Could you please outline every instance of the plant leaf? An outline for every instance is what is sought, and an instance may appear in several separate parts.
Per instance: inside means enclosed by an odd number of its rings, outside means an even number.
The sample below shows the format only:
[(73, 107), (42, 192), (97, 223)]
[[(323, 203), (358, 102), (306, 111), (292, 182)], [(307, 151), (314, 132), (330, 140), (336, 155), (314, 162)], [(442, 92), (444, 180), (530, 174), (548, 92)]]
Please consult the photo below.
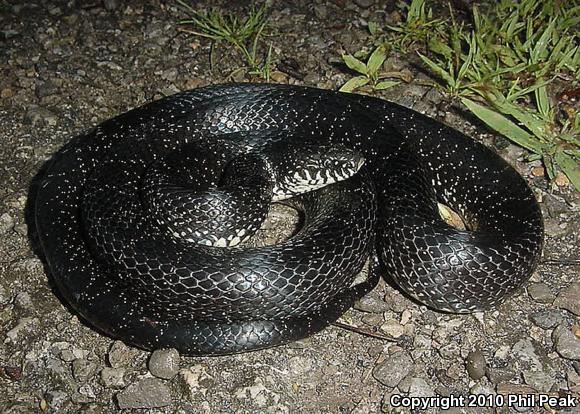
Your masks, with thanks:
[(543, 163), (545, 167), (545, 171), (548, 176), (550, 180), (554, 179), (556, 175), (556, 166), (553, 157), (547, 154), (544, 154), (542, 158)]
[(348, 67), (353, 70), (364, 75), (367, 75), (368, 71), (367, 66), (361, 61), (353, 56), (349, 54), (346, 54), (342, 55), (343, 60)]
[(379, 29), (377, 23), (373, 22), (374, 21), (369, 21), (368, 24), (368, 29), (370, 34), (374, 36), (375, 35), (378, 33)]
[(344, 92), (351, 92), (355, 89), (363, 86), (369, 83), (370, 79), (368, 77), (364, 76), (357, 76), (347, 81), (339, 90), (339, 91)]
[(386, 51), (384, 46), (380, 45), (374, 50), (369, 58), (366, 66), (367, 68), (367, 75), (371, 76), (375, 76), (380, 68), (381, 68), (386, 58)]
[(580, 166), (578, 162), (571, 156), (562, 151), (556, 153), (554, 159), (555, 161), (564, 173), (570, 180), (576, 189), (580, 191)]
[(390, 88), (400, 84), (402, 82), (398, 81), (395, 81), (388, 80), (384, 81), (381, 81), (377, 83), (374, 87), (374, 89), (378, 90), (382, 90)]
[(437, 38), (433, 37), (429, 39), (428, 43), (428, 47), (431, 52), (436, 53), (442, 55), (447, 59), (451, 59), (453, 55), (453, 50), (446, 44), (442, 42)]
[(477, 52), (477, 45), (475, 41), (475, 36), (473, 33), (465, 40), (468, 40), (468, 54), (465, 58), (463, 63), (459, 69), (457, 76), (457, 81), (461, 81), (469, 69), (472, 63), (474, 54)]
[(462, 101), (465, 106), (480, 119), (493, 129), (499, 132), (517, 144), (535, 153), (541, 154), (544, 146), (530, 134), (518, 126), (501, 114), (466, 98), (462, 98)]
[(551, 39), (553, 32), (556, 19), (552, 19), (547, 26), (542, 34), (533, 47), (531, 51), (531, 56), (532, 63), (536, 63), (545, 57), (548, 49), (548, 45)]
[(549, 97), (548, 97), (546, 85), (542, 85), (534, 91), (537, 106), (539, 113), (543, 116), (545, 120), (549, 120), (550, 106)]
[(425, 64), (445, 81), (448, 85), (448, 86), (452, 87), (455, 85), (455, 81), (452, 76), (441, 67), (437, 64), (427, 57), (419, 53), (419, 55)]
[(501, 113), (513, 116), (516, 120), (522, 124), (532, 132), (540, 142), (549, 140), (546, 130), (546, 123), (541, 120), (534, 112), (525, 107), (516, 105), (506, 100), (498, 100), (493, 102), (493, 104)]

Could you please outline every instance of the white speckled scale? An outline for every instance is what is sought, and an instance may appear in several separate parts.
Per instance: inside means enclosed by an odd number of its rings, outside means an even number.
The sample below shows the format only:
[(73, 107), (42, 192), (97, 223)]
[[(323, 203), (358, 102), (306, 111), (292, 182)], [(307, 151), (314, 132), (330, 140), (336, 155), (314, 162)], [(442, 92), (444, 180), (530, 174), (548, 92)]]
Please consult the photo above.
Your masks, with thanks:
[[(123, 114), (72, 140), (52, 158), (36, 195), (36, 223), (42, 249), (57, 287), (76, 311), (101, 331), (144, 349), (173, 347), (185, 354), (225, 354), (269, 347), (311, 335), (337, 319), (358, 298), (375, 286), (379, 273), (393, 281), (410, 296), (438, 310), (468, 312), (495, 306), (525, 283), (538, 262), (543, 240), (542, 218), (533, 194), (521, 177), (496, 154), (453, 129), (409, 109), (376, 98), (287, 85), (235, 84), (206, 87), (178, 94)], [(305, 225), (296, 235), (279, 245), (260, 248), (231, 247), (253, 234), (264, 218), (271, 200), (298, 195), (290, 201), (305, 212)], [(461, 231), (444, 223), (437, 210), (437, 200), (458, 211), (469, 224), (470, 231)], [(352, 288), (352, 282), (369, 256), (375, 257), (370, 279)]]

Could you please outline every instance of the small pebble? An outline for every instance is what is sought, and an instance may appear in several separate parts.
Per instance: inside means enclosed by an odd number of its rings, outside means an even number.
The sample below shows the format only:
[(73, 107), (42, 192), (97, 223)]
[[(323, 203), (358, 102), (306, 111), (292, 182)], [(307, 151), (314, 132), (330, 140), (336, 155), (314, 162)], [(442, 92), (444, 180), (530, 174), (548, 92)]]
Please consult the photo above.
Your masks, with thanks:
[(143, 408), (154, 408), (169, 406), (172, 402), (170, 390), (164, 381), (156, 378), (144, 378), (136, 383), (130, 385), (116, 395), (118, 405), (120, 409)]
[(562, 187), (564, 187), (570, 184), (570, 181), (567, 176), (560, 171), (559, 170), (556, 174), (556, 177), (554, 178), (554, 182), (557, 186)]
[(288, 81), (288, 75), (280, 71), (273, 71), (270, 76), (271, 80), (276, 83), (287, 83)]
[(398, 338), (402, 336), (405, 332), (405, 328), (398, 322), (394, 320), (389, 320), (382, 324), (380, 328), (380, 329), (388, 335), (392, 337), (393, 338)]
[(108, 361), (111, 367), (116, 368), (129, 365), (132, 360), (141, 352), (136, 349), (131, 348), (126, 345), (120, 341), (114, 341), (108, 353)]
[(573, 334), (571, 330), (565, 325), (561, 324), (553, 331), (552, 338), (557, 352), (563, 357), (567, 359), (574, 360), (580, 360), (580, 338)]
[(161, 78), (167, 81), (171, 82), (175, 82), (176, 78), (177, 80), (178, 72), (176, 68), (171, 68), (166, 70), (161, 73)]
[(23, 310), (32, 310), (34, 307), (31, 297), (29, 293), (24, 291), (18, 293), (15, 298), (15, 305), (19, 308)]
[(96, 396), (92, 387), (90, 384), (82, 384), (78, 389), (79, 394), (84, 396), (87, 397), (83, 402), (88, 402), (88, 400), (93, 400)]
[(0, 285), (0, 307), (3, 307), (3, 305), (6, 305), (11, 299), (10, 295), (8, 291), (4, 286)]
[(404, 351), (399, 351), (388, 357), (383, 361), (375, 366), (372, 372), (373, 377), (382, 384), (389, 387), (396, 387), (401, 381), (404, 378), (410, 373), (413, 368), (413, 362), (408, 353)]
[(565, 200), (552, 194), (547, 193), (543, 199), (543, 205), (547, 209), (548, 215), (558, 221), (560, 214), (565, 214), (569, 209), (568, 205), (566, 204)]
[(104, 413), (103, 408), (103, 406), (96, 403), (89, 403), (81, 406), (78, 410), (78, 414), (100, 414)]
[(539, 391), (546, 392), (550, 391), (555, 382), (555, 380), (551, 374), (542, 370), (537, 371), (524, 371), (523, 376), (526, 383), (535, 389)]
[(125, 379), (126, 369), (124, 368), (114, 368), (106, 367), (101, 370), (100, 376), (104, 386), (108, 388), (117, 389), (125, 387), (127, 383)]
[(448, 344), (439, 348), (438, 351), (441, 356), (442, 357), (446, 359), (454, 359), (460, 355), (460, 351), (461, 351), (458, 343), (454, 342), (449, 342)]
[(375, 2), (374, 0), (354, 0), (354, 3), (358, 6), (364, 9), (371, 7)]
[(104, 6), (107, 11), (112, 11), (116, 10), (119, 6), (119, 1), (117, 0), (103, 0), (103, 2)]
[(316, 368), (316, 361), (310, 357), (303, 355), (297, 355), (290, 358), (287, 362), (287, 366), (288, 372), (290, 377), (295, 378), (302, 378), (306, 376)]
[(383, 318), (381, 314), (375, 314), (371, 313), (369, 314), (365, 314), (362, 318), (362, 322), (367, 325), (372, 327), (379, 326), (383, 323)]
[(205, 395), (208, 388), (212, 387), (213, 383), (212, 377), (207, 374), (206, 367), (200, 364), (187, 368), (181, 369), (179, 372), (179, 379), (184, 389), (189, 391), (189, 394), (193, 397), (200, 394)]
[(328, 10), (326, 6), (322, 4), (318, 5), (315, 5), (314, 8), (314, 13), (317, 19), (321, 20), (325, 20), (327, 18), (328, 14)]
[[(257, 377), (253, 382), (253, 383), (247, 386), (241, 386), (234, 390), (233, 395), (240, 400), (249, 400), (254, 405), (263, 408), (271, 406), (273, 401), (279, 400), (280, 396), (266, 386), (261, 378)], [(261, 412), (264, 410), (258, 410)]]
[(2, 235), (6, 234), (11, 230), (12, 230), (15, 224), (15, 221), (10, 214), (6, 213), (3, 213), (0, 217), (0, 234)]
[(31, 125), (36, 126), (46, 125), (53, 126), (57, 125), (57, 116), (51, 111), (45, 108), (36, 106), (31, 106), (24, 116), (24, 122)]
[(190, 78), (185, 81), (185, 89), (192, 89), (201, 86), (203, 83), (201, 79), (197, 78)]
[(18, 319), (16, 326), (15, 326), (7, 332), (5, 336), (11, 341), (14, 342), (20, 337), (22, 336), (23, 331), (33, 330), (35, 326), (37, 326), (39, 322), (38, 318), (25, 317)]
[(10, 98), (14, 96), (14, 91), (10, 88), (5, 88), (0, 91), (0, 98), (5, 99), (6, 99)]
[(555, 296), (547, 285), (543, 283), (534, 283), (527, 287), (528, 294), (537, 302), (542, 303), (551, 303), (555, 300)]
[(551, 237), (562, 237), (570, 232), (570, 227), (566, 225), (568, 223), (563, 223), (558, 219), (546, 218), (544, 224), (545, 230), (545, 234)]
[(28, 227), (25, 223), (21, 223), (19, 224), (15, 224), (14, 227), (14, 231), (18, 234), (22, 236), (27, 236), (28, 232)]
[(44, 394), (44, 400), (50, 404), (50, 408), (56, 412), (60, 411), (64, 406), (70, 399), (67, 393), (59, 390), (50, 390)]
[(76, 359), (72, 361), (72, 370), (74, 378), (80, 381), (85, 381), (92, 377), (96, 371), (97, 367), (96, 363), (94, 362), (83, 359)]
[(538, 352), (531, 339), (526, 338), (520, 340), (513, 345), (511, 352), (512, 357), (520, 364), (524, 366), (529, 369), (536, 370), (540, 370), (542, 366), (542, 359)]
[(152, 375), (162, 379), (171, 379), (175, 377), (179, 371), (180, 357), (178, 351), (174, 349), (159, 349), (152, 353), (148, 363), (148, 368)]
[(396, 313), (400, 313), (404, 311), (409, 305), (409, 301), (401, 293), (394, 290), (388, 291), (383, 299), (384, 303), (388, 304), (390, 310)]
[(390, 310), (390, 307), (383, 298), (373, 292), (371, 292), (355, 302), (354, 307), (356, 309), (363, 312), (379, 314)]
[(466, 360), (466, 368), (469, 375), (472, 379), (477, 380), (481, 379), (485, 375), (486, 369), (486, 362), (485, 357), (481, 350), (477, 349), (468, 354)]
[(401, 325), (406, 325), (412, 318), (412, 312), (406, 309), (402, 312), (400, 321)]
[(315, 85), (320, 81), (320, 77), (318, 74), (314, 73), (309, 73), (305, 76), (304, 81), (304, 83), (308, 85)]
[(510, 381), (518, 374), (513, 367), (489, 367), (486, 371), (486, 375), (492, 384), (506, 383)]
[(543, 311), (537, 312), (531, 315), (531, 319), (534, 323), (536, 325), (543, 329), (552, 329), (562, 322), (564, 318), (561, 312), (554, 310), (547, 310)]
[(471, 389), (470, 387), (470, 393), (476, 395), (493, 395), (494, 393), (493, 389), (480, 383), (476, 383)]
[(48, 356), (45, 360), (45, 364), (49, 371), (51, 371), (61, 377), (67, 376), (70, 375), (69, 372), (68, 366), (64, 364), (61, 360), (55, 358), (49, 357)]
[(580, 282), (573, 282), (568, 288), (562, 289), (554, 301), (554, 305), (560, 308), (566, 309), (576, 315), (580, 315)]
[(410, 397), (431, 397), (435, 395), (433, 388), (429, 385), (425, 379), (421, 378), (412, 378), (410, 384), (408, 393)]
[(53, 95), (58, 93), (60, 87), (53, 82), (49, 80), (46, 81), (39, 81), (35, 89), (36, 96), (39, 98), (43, 98), (47, 96)]
[(544, 176), (545, 172), (545, 171), (544, 167), (540, 166), (536, 166), (532, 168), (531, 172), (534, 177), (539, 177)]
[(71, 362), (76, 359), (76, 357), (72, 351), (73, 350), (67, 349), (63, 349), (60, 353), (60, 355), (59, 355), (61, 359), (62, 360), (66, 362)]

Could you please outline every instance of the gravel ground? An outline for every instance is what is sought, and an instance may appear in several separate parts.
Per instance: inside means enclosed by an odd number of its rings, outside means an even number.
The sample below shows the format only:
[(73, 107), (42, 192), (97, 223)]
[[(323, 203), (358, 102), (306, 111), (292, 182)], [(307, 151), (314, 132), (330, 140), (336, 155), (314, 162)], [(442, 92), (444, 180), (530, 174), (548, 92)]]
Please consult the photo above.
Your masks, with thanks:
[[(520, 150), (505, 144), (500, 152), (528, 178), (542, 203), (547, 233), (543, 262), (526, 288), (495, 311), (466, 316), (439, 314), (411, 302), (383, 283), (343, 317), (346, 323), (393, 338), (394, 342), (333, 327), (311, 338), (286, 346), (242, 355), (214, 358), (185, 358), (168, 349), (149, 354), (100, 335), (82, 323), (56, 298), (34, 247), (34, 231), (27, 202), (33, 178), (51, 154), (74, 135), (110, 117), (157, 98), (200, 85), (224, 82), (237, 66), (238, 56), (220, 48), (213, 71), (209, 64), (209, 42), (178, 33), (175, 22), (183, 16), (171, 2), (115, 0), (30, 2), (0, 1), (0, 319), (0, 413), (106, 413), (115, 411), (162, 413), (353, 413), (410, 412), (391, 405), (391, 396), (398, 394), (416, 396), (540, 394), (580, 396), (580, 286), (577, 267), (568, 262), (579, 258), (578, 227), (578, 195), (565, 187), (552, 187), (532, 173), (534, 165), (519, 162)], [(337, 65), (341, 53), (358, 50), (366, 41), (365, 21), (392, 22), (398, 14), (369, 0), (337, 0), (333, 2), (273, 1), (270, 12), (273, 29), (274, 56), (286, 72), (274, 71), (273, 81), (337, 89), (348, 77)], [(424, 77), (404, 55), (388, 59), (389, 70), (409, 70), (415, 81), (384, 92), (382, 96), (438, 118), (494, 146), (494, 137), (468, 122), (435, 91), (417, 84)], [(540, 412), (523, 403), (497, 408), (454, 408), (449, 412)], [(270, 229), (286, 221), (284, 210), (271, 214)], [(275, 236), (267, 227), (263, 234)], [(245, 80), (242, 72), (235, 80)], [(580, 412), (572, 408), (560, 412)]]

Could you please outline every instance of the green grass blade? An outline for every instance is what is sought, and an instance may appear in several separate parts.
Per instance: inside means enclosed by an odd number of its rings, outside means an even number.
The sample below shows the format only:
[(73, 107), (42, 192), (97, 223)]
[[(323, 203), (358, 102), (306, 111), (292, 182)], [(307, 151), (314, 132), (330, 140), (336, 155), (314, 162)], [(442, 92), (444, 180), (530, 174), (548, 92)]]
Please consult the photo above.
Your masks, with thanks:
[(424, 14), (424, 12), (425, 0), (412, 0), (412, 1), (409, 7), (407, 17), (407, 22), (410, 22), (419, 20)]
[(443, 56), (447, 59), (451, 59), (453, 55), (453, 51), (447, 44), (443, 43), (440, 39), (434, 37), (429, 39), (428, 44), (428, 49), (432, 52)]
[(530, 134), (518, 126), (506, 117), (495, 111), (479, 104), (466, 98), (462, 98), (462, 102), (469, 110), (490, 127), (508, 138), (517, 144), (535, 153), (541, 154), (543, 149), (541, 143)]
[(546, 85), (542, 85), (534, 91), (535, 98), (537, 107), (539, 112), (545, 120), (549, 121), (550, 115), (550, 103), (547, 91)]
[(517, 14), (513, 14), (510, 17), (506, 33), (506, 38), (508, 41), (513, 38), (515, 33), (523, 26), (519, 21)]
[(477, 51), (477, 47), (475, 39), (475, 35), (471, 34), (468, 38), (468, 54), (460, 68), (457, 77), (460, 81), (466, 74), (469, 71), (472, 64), (474, 55)]
[(561, 140), (568, 142), (576, 146), (580, 147), (580, 133), (579, 135), (578, 131), (576, 135), (570, 134), (561, 134), (560, 137)]
[(555, 22), (554, 18), (548, 25), (538, 40), (533, 47), (531, 54), (531, 59), (532, 63), (536, 63), (546, 58), (549, 43), (550, 43), (553, 34)]
[(546, 130), (547, 126), (545, 121), (540, 118), (530, 110), (523, 106), (519, 106), (507, 100), (497, 100), (492, 102), (493, 106), (503, 114), (511, 115), (513, 117), (527, 128), (539, 141), (547, 141), (547, 132)]
[[(565, 66), (578, 66), (578, 58), (580, 55), (579, 50), (580, 52), (580, 46), (575, 46), (577, 47), (572, 48), (566, 52), (563, 56), (561, 56), (559, 60), (556, 64), (555, 69), (558, 70)], [(576, 62), (573, 61), (576, 60)]]
[(425, 64), (436, 74), (440, 77), (451, 87), (455, 87), (455, 80), (450, 74), (437, 64), (433, 61), (427, 57), (419, 53), (419, 55)]
[(550, 180), (554, 179), (556, 176), (556, 165), (554, 159), (551, 155), (547, 154), (543, 154), (542, 161), (544, 165), (546, 174)]

